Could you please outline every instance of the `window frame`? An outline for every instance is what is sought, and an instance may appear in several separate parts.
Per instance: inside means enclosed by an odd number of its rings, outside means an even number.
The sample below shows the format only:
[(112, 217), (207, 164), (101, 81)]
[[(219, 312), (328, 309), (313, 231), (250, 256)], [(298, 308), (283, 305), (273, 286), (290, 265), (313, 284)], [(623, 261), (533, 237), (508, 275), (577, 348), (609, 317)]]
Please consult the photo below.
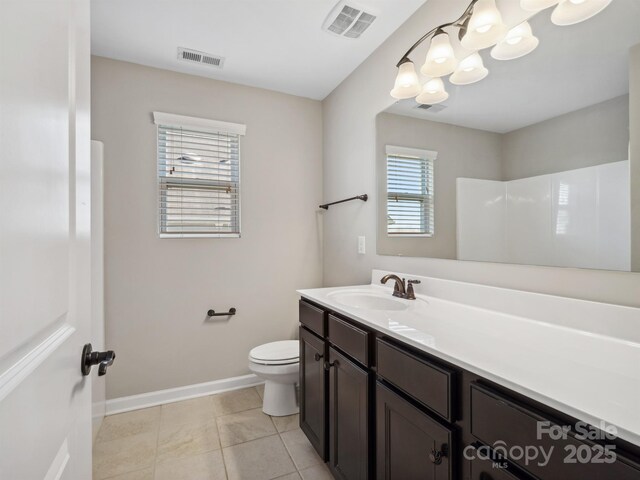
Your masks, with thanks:
[[(435, 237), (435, 161), (439, 152), (423, 149), (391, 145), (386, 145), (385, 148), (385, 218), (385, 233), (388, 238), (430, 238)], [(426, 195), (405, 193), (407, 194), (395, 195), (389, 191), (389, 157), (404, 157), (410, 159), (418, 159), (424, 161), (428, 170), (427, 175), (431, 174), (431, 188)], [(420, 199), (429, 199), (420, 203), (424, 206), (429, 209), (428, 224), (425, 232), (415, 233), (408, 232), (396, 233), (389, 232), (389, 202), (392, 196), (409, 201), (420, 201)], [(422, 222), (426, 221), (427, 217), (423, 214)], [(428, 184), (428, 176), (426, 180)]]
[[(241, 137), (246, 134), (246, 125), (208, 119), (158, 112), (153, 112), (154, 122), (156, 126), (156, 154), (155, 163), (156, 169), (157, 207), (157, 233), (159, 238), (164, 239), (189, 238), (241, 238), (241, 219), (242, 215), (241, 204), (242, 180), (241, 169)], [(160, 127), (179, 129), (187, 129), (195, 133), (212, 134), (230, 134), (238, 136), (237, 184), (237, 214), (233, 219), (237, 227), (237, 232), (169, 232), (163, 231), (162, 194), (163, 186), (180, 188), (181, 182), (177, 180), (171, 181), (160, 175), (159, 169), (160, 157)], [(215, 187), (216, 180), (188, 179), (196, 185)], [(218, 180), (218, 187), (222, 186)], [(227, 184), (232, 182), (222, 182)]]

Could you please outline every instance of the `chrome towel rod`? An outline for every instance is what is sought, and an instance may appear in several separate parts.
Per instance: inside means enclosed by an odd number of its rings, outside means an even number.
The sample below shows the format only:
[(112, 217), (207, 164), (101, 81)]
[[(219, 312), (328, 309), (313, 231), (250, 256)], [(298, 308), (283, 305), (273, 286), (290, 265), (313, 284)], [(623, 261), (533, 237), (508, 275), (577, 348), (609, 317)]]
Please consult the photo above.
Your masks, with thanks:
[(319, 209), (320, 208), (327, 210), (329, 209), (329, 206), (354, 200), (361, 200), (365, 202), (369, 199), (367, 194), (363, 194), (342, 200), (329, 203), (325, 204), (319, 205)]

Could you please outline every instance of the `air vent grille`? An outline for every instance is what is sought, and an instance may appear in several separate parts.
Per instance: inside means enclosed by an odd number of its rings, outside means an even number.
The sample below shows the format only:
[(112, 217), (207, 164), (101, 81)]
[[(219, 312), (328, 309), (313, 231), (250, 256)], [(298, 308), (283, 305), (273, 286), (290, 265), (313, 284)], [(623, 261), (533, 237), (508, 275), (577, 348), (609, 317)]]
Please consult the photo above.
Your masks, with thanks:
[(349, 27), (354, 24), (359, 15), (360, 15), (361, 11), (351, 7), (347, 5), (345, 5), (340, 13), (333, 22), (328, 28), (332, 32), (341, 35), (345, 33)]
[(359, 38), (371, 25), (376, 18), (376, 16), (370, 13), (364, 11), (363, 7), (359, 6), (352, 2), (347, 4), (345, 0), (341, 0), (333, 9), (323, 24), (323, 29), (333, 34), (349, 38)]
[(220, 56), (202, 52), (179, 47), (178, 50), (178, 59), (184, 61), (194, 63), (205, 64), (205, 65), (221, 69), (224, 63), (224, 58)]
[(350, 38), (357, 38), (361, 36), (368, 27), (372, 24), (376, 17), (370, 14), (363, 12), (353, 25), (344, 35)]
[(448, 106), (441, 104), (432, 105), (426, 104), (420, 104), (413, 108), (420, 110), (427, 111), (431, 113), (438, 113), (444, 110)]
[(202, 63), (218, 67), (221, 65), (222, 59), (219, 57), (214, 57), (206, 55), (202, 57)]

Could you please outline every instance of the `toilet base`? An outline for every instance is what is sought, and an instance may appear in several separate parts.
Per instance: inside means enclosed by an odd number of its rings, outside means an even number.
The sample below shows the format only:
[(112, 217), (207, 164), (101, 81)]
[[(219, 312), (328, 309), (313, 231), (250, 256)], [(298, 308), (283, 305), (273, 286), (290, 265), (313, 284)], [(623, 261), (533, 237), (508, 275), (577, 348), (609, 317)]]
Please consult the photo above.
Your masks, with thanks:
[(263, 403), (263, 412), (271, 416), (287, 416), (299, 413), (299, 408), (297, 398), (297, 387), (295, 383), (278, 383), (273, 381), (267, 380), (265, 384)]

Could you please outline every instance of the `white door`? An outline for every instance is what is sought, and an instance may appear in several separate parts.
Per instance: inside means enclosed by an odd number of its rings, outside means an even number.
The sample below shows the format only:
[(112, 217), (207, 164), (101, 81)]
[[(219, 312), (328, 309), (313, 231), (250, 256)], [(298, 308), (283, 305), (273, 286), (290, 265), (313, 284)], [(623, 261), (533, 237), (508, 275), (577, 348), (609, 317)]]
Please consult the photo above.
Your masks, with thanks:
[[(104, 259), (103, 204), (103, 154), (104, 146), (102, 142), (91, 140), (91, 260), (92, 282), (91, 298), (92, 302), (91, 342), (94, 349), (103, 351), (105, 347), (104, 312)], [(93, 438), (95, 439), (104, 417), (106, 404), (105, 399), (106, 388), (105, 377), (97, 377), (92, 374), (92, 414)]]
[(83, 377), (80, 368), (82, 345), (90, 339), (91, 289), (90, 251), (90, 69), (89, 0), (0, 0), (0, 480), (89, 480), (91, 476), (91, 377)]

